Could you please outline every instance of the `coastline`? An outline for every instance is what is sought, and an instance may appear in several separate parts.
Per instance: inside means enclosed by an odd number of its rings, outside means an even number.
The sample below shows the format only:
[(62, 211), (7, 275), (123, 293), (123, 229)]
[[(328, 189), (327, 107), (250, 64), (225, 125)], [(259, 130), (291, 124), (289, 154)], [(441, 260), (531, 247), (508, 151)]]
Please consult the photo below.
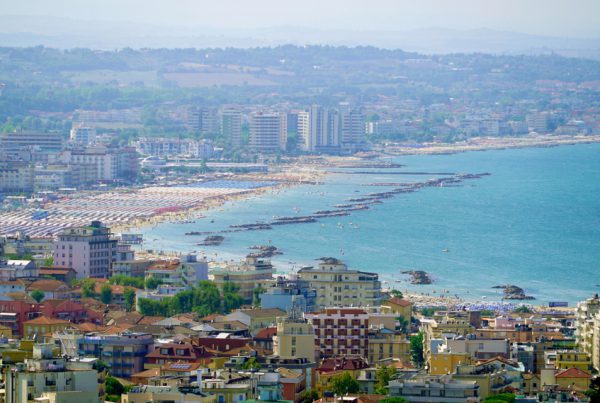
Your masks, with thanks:
[(537, 135), (533, 136), (513, 137), (474, 137), (466, 141), (457, 143), (424, 143), (422, 147), (409, 146), (398, 144), (389, 144), (379, 147), (375, 147), (373, 151), (384, 156), (423, 155), (436, 155), (453, 154), (474, 151), (501, 150), (506, 149), (533, 148), (543, 148), (570, 145), (596, 143), (600, 142), (600, 135), (578, 136), (562, 136)]
[(136, 218), (126, 223), (114, 225), (111, 229), (113, 233), (120, 233), (144, 227), (151, 226), (167, 222), (171, 222), (184, 220), (195, 214), (216, 209), (229, 202), (245, 200), (271, 192), (277, 192), (289, 187), (307, 183), (314, 184), (327, 172), (315, 170), (313, 166), (309, 171), (304, 165), (291, 164), (293, 165), (282, 166), (280, 171), (263, 174), (237, 174), (228, 178), (229, 180), (242, 181), (276, 181), (276, 184), (251, 189), (234, 193), (215, 196), (205, 198), (198, 204), (190, 208), (175, 212), (169, 212), (157, 214), (150, 217), (140, 218)]

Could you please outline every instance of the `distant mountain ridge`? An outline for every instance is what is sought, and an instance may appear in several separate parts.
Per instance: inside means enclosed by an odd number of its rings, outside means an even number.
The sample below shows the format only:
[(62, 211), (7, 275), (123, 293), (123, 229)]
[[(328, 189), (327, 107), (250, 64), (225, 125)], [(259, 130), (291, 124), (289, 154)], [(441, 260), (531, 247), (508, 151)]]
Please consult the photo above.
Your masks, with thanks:
[(544, 36), (486, 29), (462, 30), (443, 28), (427, 28), (411, 30), (384, 31), (323, 30), (301, 27), (275, 27), (251, 29), (236, 29), (201, 27), (172, 27), (128, 22), (102, 21), (84, 21), (53, 17), (0, 16), (0, 46), (34, 46), (41, 45), (59, 48), (85, 47), (98, 49), (135, 48), (179, 48), (238, 47), (242, 48), (291, 44), (299, 45), (318, 44), (337, 46), (349, 46), (368, 45), (390, 49), (397, 49), (428, 54), (452, 53), (539, 54), (557, 53), (565, 56), (590, 58), (600, 60), (600, 38), (567, 38)]

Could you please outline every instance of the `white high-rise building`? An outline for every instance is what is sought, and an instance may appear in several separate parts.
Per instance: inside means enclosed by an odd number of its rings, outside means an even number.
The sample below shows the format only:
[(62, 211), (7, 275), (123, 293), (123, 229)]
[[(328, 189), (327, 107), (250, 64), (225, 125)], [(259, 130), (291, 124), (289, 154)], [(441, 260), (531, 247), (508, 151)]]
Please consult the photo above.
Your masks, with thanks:
[(352, 152), (356, 151), (364, 147), (365, 143), (365, 119), (364, 115), (360, 109), (351, 107), (349, 103), (343, 101), (340, 105), (340, 111), (341, 147), (347, 151)]
[(241, 146), (242, 116), (241, 111), (235, 107), (225, 107), (221, 112), (221, 132), (224, 137), (230, 140), (232, 146), (237, 147)]
[(250, 146), (253, 150), (265, 152), (274, 152), (286, 149), (287, 141), (287, 115), (279, 112), (258, 112), (251, 115), (250, 128)]
[(70, 140), (75, 143), (83, 145), (87, 145), (93, 143), (96, 137), (96, 132), (94, 128), (85, 126), (74, 126), (70, 132)]
[(311, 148), (312, 144), (310, 129), (310, 112), (306, 111), (299, 111), (296, 113), (297, 119), (297, 125), (298, 143), (304, 151), (312, 151), (315, 150)]

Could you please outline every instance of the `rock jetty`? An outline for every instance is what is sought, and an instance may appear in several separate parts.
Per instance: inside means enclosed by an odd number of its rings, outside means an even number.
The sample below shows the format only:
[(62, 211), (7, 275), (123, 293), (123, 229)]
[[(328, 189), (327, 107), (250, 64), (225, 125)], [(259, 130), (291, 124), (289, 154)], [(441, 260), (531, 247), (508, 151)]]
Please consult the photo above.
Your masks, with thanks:
[(414, 270), (410, 271), (403, 271), (402, 274), (406, 274), (410, 276), (411, 278), (410, 283), (412, 284), (423, 285), (432, 284), (432, 281), (429, 275), (425, 271), (419, 270)]
[(502, 289), (504, 294), (503, 299), (510, 300), (534, 300), (535, 297), (527, 295), (523, 289), (515, 285), (506, 284), (508, 285), (500, 285), (491, 287), (497, 289)]

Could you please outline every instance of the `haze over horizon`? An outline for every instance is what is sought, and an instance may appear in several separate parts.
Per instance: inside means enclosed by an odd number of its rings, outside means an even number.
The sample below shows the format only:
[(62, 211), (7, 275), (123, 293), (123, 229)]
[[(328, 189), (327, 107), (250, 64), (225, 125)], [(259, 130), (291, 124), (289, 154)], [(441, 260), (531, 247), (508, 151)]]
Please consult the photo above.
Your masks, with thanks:
[(111, 0), (88, 2), (73, 0), (61, 0), (49, 2), (41, 0), (5, 1), (0, 6), (0, 15), (44, 16), (68, 18), (76, 20), (100, 20), (116, 22), (130, 22), (191, 29), (250, 29), (286, 26), (319, 29), (398, 31), (437, 27), (464, 30), (486, 28), (494, 30), (518, 32), (533, 35), (565, 37), (600, 37), (600, 2), (589, 0), (566, 1), (562, 0), (491, 0), (483, 2), (478, 0), (459, 0), (450, 2), (443, 0), (424, 0), (417, 3), (407, 0), (373, 0), (369, 2), (358, 1), (330, 0), (326, 1), (306, 0), (299, 6), (291, 7), (288, 3), (275, 0), (257, 0), (250, 2), (235, 0), (223, 0), (217, 3), (199, 2), (190, 0), (158, 1), (129, 0), (125, 1)]

